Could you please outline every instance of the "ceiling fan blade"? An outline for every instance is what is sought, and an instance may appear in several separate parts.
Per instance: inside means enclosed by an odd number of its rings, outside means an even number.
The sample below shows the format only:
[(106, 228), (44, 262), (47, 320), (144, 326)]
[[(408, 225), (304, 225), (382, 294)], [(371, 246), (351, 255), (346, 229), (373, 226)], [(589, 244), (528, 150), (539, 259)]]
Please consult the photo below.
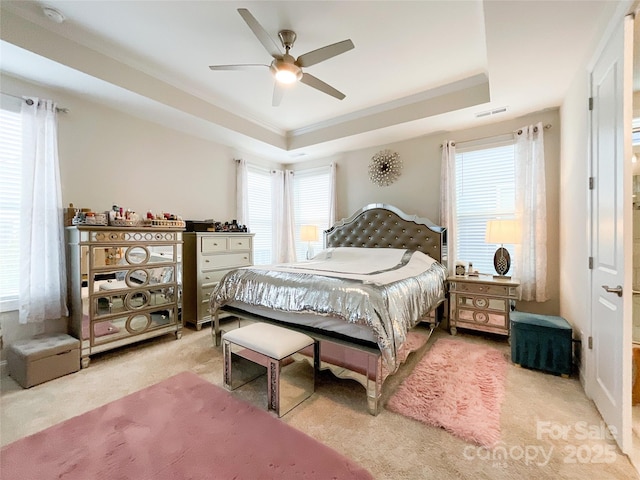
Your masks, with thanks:
[(332, 96), (340, 100), (344, 99), (345, 95), (341, 92), (329, 85), (315, 77), (307, 73), (303, 73), (302, 77), (300, 80), (300, 82), (305, 84), (322, 92)]
[(280, 83), (276, 81), (274, 85), (273, 97), (272, 102), (272, 106), (276, 107), (280, 105), (282, 98), (284, 94), (284, 87)]
[(275, 42), (255, 18), (247, 9), (241, 8), (237, 10), (255, 35), (272, 57), (277, 58), (281, 57), (282, 53)]
[(259, 68), (265, 68), (263, 67), (269, 68), (269, 66), (264, 64), (237, 64), (235, 65), (213, 65), (208, 67), (212, 70), (247, 70)]
[(348, 51), (354, 48), (353, 42), (349, 39), (320, 48), (299, 56), (295, 63), (301, 67), (307, 67), (318, 63)]

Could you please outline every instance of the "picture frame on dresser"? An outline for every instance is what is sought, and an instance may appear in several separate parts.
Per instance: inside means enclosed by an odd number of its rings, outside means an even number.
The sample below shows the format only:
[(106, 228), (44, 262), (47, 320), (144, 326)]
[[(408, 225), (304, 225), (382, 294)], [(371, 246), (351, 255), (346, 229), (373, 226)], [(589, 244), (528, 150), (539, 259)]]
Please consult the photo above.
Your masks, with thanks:
[[(255, 233), (239, 232), (186, 232), (182, 235), (184, 240), (183, 257), (183, 284), (182, 317), (185, 324), (190, 324), (200, 331), (203, 324), (212, 322), (209, 306), (210, 295), (222, 277), (229, 271), (236, 268), (253, 265), (253, 238)], [(222, 315), (223, 318), (230, 315)]]

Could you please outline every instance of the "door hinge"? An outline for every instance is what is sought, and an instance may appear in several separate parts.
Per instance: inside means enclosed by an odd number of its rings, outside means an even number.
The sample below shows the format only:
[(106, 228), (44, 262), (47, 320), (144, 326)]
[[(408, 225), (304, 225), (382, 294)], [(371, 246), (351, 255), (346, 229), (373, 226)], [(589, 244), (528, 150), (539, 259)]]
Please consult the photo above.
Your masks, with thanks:
[(588, 267), (589, 269), (593, 269), (593, 257), (589, 257), (588, 260)]
[(588, 107), (591, 112), (593, 109), (593, 97), (590, 97), (588, 100)]
[(593, 190), (594, 189), (595, 181), (594, 177), (589, 177), (588, 181), (589, 189), (589, 190)]
[(594, 337), (590, 336), (588, 338), (588, 347), (589, 349), (593, 349), (593, 338)]

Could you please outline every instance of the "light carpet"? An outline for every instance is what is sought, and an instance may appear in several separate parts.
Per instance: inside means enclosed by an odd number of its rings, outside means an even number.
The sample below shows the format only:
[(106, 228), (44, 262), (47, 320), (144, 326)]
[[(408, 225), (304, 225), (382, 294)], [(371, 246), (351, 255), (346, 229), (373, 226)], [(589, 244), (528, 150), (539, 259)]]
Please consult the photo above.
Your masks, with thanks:
[(466, 441), (489, 447), (494, 446), (500, 439), (500, 418), (501, 404), (504, 399), (507, 364), (504, 354), (496, 349), (455, 339), (442, 339), (437, 341), (393, 395), (387, 405), (388, 409), (432, 426), (441, 427)]
[(234, 397), (224, 390), (189, 372), (183, 372), (154, 385), (10, 444), (1, 450), (0, 471), (3, 479), (24, 480), (63, 478), (67, 480), (108, 479), (162, 480), (195, 479), (373, 479), (370, 474), (354, 462), (260, 409)]

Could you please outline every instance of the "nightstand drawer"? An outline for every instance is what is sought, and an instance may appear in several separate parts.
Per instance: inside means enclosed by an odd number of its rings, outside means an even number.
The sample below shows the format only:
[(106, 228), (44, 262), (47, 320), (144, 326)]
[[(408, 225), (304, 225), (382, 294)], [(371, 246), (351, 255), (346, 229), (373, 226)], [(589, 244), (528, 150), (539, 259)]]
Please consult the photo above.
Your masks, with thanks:
[(471, 294), (467, 295), (459, 293), (456, 296), (458, 308), (465, 308), (463, 307), (494, 311), (506, 313), (508, 308), (508, 300), (503, 298), (497, 298)]
[(484, 325), (505, 330), (508, 330), (508, 315), (504, 313), (489, 312), (484, 310), (473, 310), (459, 307), (457, 310), (457, 322), (460, 327), (464, 327), (463, 323), (469, 323), (475, 325)]
[(487, 295), (509, 295), (510, 288), (506, 286), (492, 285), (481, 284), (473, 283), (467, 283), (457, 282), (455, 289), (458, 292), (480, 293)]
[(202, 237), (201, 250), (203, 253), (214, 252), (219, 252), (228, 250), (227, 242), (227, 238), (223, 238), (217, 237), (219, 238), (204, 237), (203, 239)]

